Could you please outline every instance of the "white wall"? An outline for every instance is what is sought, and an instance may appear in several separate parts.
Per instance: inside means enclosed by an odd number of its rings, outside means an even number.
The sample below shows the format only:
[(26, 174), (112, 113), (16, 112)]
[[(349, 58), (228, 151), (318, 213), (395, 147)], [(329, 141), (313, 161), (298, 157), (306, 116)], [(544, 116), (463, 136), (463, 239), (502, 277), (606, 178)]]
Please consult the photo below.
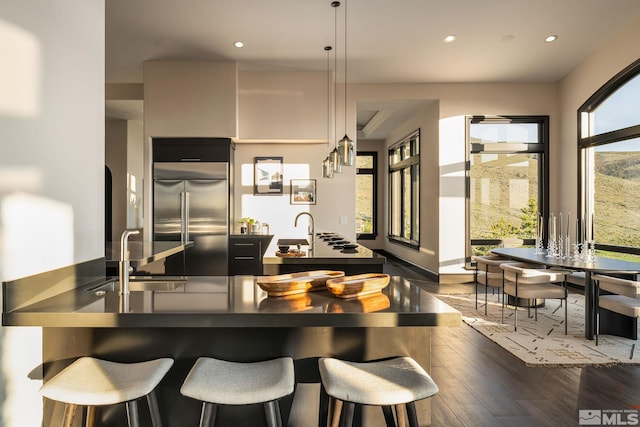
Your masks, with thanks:
[[(104, 0), (77, 1), (71, 0), (22, 0), (0, 2), (0, 123), (0, 280), (9, 280), (104, 256), (104, 18)], [(0, 328), (1, 396), (6, 396), (1, 405), (2, 414), (1, 425), (11, 427), (33, 427), (41, 425), (41, 399), (38, 392), (39, 382), (27, 379), (27, 374), (41, 362), (40, 328)]]
[[(394, 100), (414, 100), (419, 99), (436, 101), (438, 124), (425, 123), (426, 131), (439, 133), (426, 139), (426, 150), (432, 149), (437, 165), (430, 156), (424, 163), (431, 166), (437, 175), (429, 175), (434, 185), (423, 185), (421, 210), (435, 209), (440, 213), (435, 217), (425, 221), (437, 221), (438, 236), (423, 235), (425, 239), (419, 252), (386, 243), (385, 249), (435, 273), (444, 274), (464, 272), (465, 240), (465, 204), (464, 167), (466, 158), (464, 115), (550, 115), (550, 142), (552, 146), (560, 143), (557, 130), (558, 122), (555, 84), (417, 84), (413, 85), (391, 84), (369, 84), (355, 85), (349, 91), (349, 106), (359, 102)], [(551, 158), (551, 169), (559, 168), (561, 161)], [(386, 228), (378, 232), (386, 236)], [(423, 224), (429, 231), (432, 224)], [(381, 211), (386, 213), (386, 204)]]
[[(353, 200), (353, 192), (348, 190), (355, 182), (355, 167), (344, 168), (344, 172), (331, 179), (322, 179), (321, 161), (329, 153), (326, 144), (240, 144), (236, 144), (234, 179), (235, 184), (234, 195), (234, 233), (239, 234), (238, 220), (243, 217), (253, 217), (262, 223), (267, 222), (270, 227), (270, 233), (279, 238), (304, 238), (307, 234), (308, 218), (301, 218), (298, 227), (294, 227), (294, 219), (299, 212), (309, 212), (314, 216), (316, 232), (333, 231), (341, 234), (351, 240), (355, 240), (355, 226), (353, 222), (355, 215), (355, 206)], [(284, 190), (282, 195), (253, 195), (253, 170), (255, 157), (283, 157)], [(290, 179), (316, 179), (317, 189), (316, 205), (290, 205)], [(340, 217), (348, 218), (346, 224), (340, 223)]]

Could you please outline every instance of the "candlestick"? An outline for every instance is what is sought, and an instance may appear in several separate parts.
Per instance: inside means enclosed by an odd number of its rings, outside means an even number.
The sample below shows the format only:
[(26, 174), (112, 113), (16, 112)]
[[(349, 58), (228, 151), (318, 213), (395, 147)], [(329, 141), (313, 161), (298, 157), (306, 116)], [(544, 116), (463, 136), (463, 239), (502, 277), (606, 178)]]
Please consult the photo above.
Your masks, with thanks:
[(559, 236), (562, 237), (564, 236), (563, 231), (563, 215), (561, 211), (559, 217), (560, 227), (559, 232)]

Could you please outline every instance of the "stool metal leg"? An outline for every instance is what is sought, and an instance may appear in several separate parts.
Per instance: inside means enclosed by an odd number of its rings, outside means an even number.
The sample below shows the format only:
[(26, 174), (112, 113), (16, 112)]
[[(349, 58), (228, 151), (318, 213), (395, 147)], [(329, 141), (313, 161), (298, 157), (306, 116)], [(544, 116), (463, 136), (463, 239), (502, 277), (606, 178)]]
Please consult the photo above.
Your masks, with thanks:
[(159, 408), (158, 402), (155, 390), (153, 390), (146, 396), (147, 400), (151, 417), (153, 427), (162, 427), (162, 423)]
[(382, 406), (382, 409), (387, 427), (396, 427), (396, 425), (393, 413), (392, 408), (391, 406)]
[(200, 427), (213, 427), (215, 421), (217, 409), (217, 405), (212, 403), (207, 402), (203, 402), (200, 423)]
[(264, 405), (267, 424), (270, 427), (282, 427), (282, 422), (280, 414), (279, 405), (278, 401), (273, 401), (265, 402)]
[(128, 422), (129, 427), (139, 427), (139, 414), (138, 409), (137, 400), (133, 400), (125, 403), (126, 407), (127, 416)]
[(73, 425), (73, 421), (77, 409), (77, 405), (73, 404), (67, 404), (69, 403), (65, 404), (65, 409), (63, 421), (63, 427), (70, 427)]
[(405, 405), (406, 407), (410, 427), (419, 427), (418, 419), (416, 410), (415, 406), (415, 402), (410, 402)]

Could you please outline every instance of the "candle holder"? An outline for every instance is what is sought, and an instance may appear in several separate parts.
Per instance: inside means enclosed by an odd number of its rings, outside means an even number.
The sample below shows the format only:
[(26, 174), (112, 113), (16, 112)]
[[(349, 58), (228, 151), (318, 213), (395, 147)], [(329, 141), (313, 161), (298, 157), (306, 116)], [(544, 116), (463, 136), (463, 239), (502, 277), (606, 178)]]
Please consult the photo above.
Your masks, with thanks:
[(547, 253), (546, 257), (549, 258), (555, 258), (557, 255), (557, 243), (555, 239), (556, 238), (550, 237), (548, 241), (547, 249)]
[(577, 262), (582, 260), (581, 253), (582, 248), (582, 244), (576, 241), (573, 245), (573, 260)]
[(535, 246), (535, 252), (533, 252), (537, 255), (541, 255), (544, 254), (544, 249), (543, 240), (541, 235), (537, 235), (536, 237)]
[(583, 262), (587, 263), (591, 263), (595, 262), (595, 240), (588, 240), (584, 242), (583, 246), (582, 257)]
[(563, 259), (565, 258), (564, 249), (564, 241), (563, 236), (559, 236), (557, 241), (557, 245), (556, 258)]

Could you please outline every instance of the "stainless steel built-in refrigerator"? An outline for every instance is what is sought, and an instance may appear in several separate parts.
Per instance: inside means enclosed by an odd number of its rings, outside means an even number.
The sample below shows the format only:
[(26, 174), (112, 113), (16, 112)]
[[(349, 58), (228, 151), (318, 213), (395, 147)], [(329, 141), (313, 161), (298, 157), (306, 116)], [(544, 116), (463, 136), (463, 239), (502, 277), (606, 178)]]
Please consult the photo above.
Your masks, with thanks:
[(228, 275), (229, 194), (229, 164), (225, 162), (190, 162), (154, 162), (153, 219), (154, 241), (194, 241), (194, 246), (187, 249), (183, 255), (179, 254), (165, 260), (165, 275)]

